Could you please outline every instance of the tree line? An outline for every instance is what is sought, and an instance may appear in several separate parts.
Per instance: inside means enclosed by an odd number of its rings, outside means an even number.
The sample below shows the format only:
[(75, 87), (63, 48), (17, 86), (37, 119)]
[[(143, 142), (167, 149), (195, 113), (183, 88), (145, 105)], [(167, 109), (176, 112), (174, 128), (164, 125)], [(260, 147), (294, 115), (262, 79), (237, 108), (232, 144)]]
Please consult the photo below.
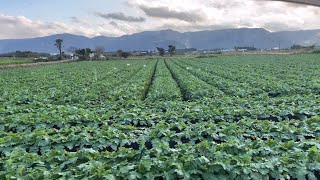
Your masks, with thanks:
[[(103, 56), (104, 56), (105, 50), (106, 49), (102, 46), (98, 46), (93, 50), (89, 48), (82, 48), (70, 47), (67, 51), (73, 53), (73, 55), (78, 57), (81, 60), (85, 60), (93, 58), (97, 60)], [(57, 48), (59, 52), (59, 60), (61, 60), (64, 58), (64, 54), (66, 54), (62, 51), (63, 45), (63, 39), (56, 39), (55, 44), (54, 44)], [(115, 55), (118, 57), (126, 58), (130, 56), (132, 54), (131, 53), (123, 51), (124, 50), (118, 50)], [(173, 45), (169, 45), (168, 48), (167, 52), (172, 56), (176, 53), (176, 47)], [(165, 48), (157, 47), (156, 48), (160, 56), (164, 56), (166, 52)], [(93, 53), (94, 57), (90, 57)]]
[[(168, 52), (172, 57), (176, 52), (176, 47), (173, 45), (169, 45), (168, 48)], [(160, 56), (164, 56), (165, 55), (165, 51), (167, 51), (163, 48), (157, 47), (158, 52)]]

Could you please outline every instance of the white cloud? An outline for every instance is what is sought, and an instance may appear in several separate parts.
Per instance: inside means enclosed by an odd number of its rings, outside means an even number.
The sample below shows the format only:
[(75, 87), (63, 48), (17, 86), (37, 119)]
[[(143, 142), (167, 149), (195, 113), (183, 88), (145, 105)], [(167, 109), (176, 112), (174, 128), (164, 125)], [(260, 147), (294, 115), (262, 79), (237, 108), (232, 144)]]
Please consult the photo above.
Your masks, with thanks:
[[(33, 22), (30, 20), (22, 16), (18, 16), (16, 17), (12, 16), (0, 15), (0, 32), (1, 30), (0, 37), (1, 39), (6, 38), (25, 37), (31, 37), (36, 36), (43, 35), (40, 29), (40, 27), (45, 25), (39, 22)], [(36, 27), (38, 28), (33, 28)]]
[(0, 39), (8, 39), (27, 38), (45, 36), (55, 34), (65, 33), (69, 33), (91, 37), (103, 35), (106, 36), (118, 36), (137, 31), (135, 27), (124, 23), (119, 26), (115, 28), (112, 24), (100, 24), (92, 23), (88, 20), (75, 17), (71, 17), (69, 23), (55, 22), (51, 22), (35, 21), (27, 18), (23, 16), (15, 16), (1, 15), (0, 13)]
[(144, 5), (139, 5), (139, 8), (148, 16), (156, 18), (171, 19), (175, 19), (193, 23), (198, 22), (204, 21), (206, 18), (206, 14), (202, 12), (202, 10), (201, 9), (195, 10), (182, 11), (178, 11), (174, 9), (170, 9), (169, 7), (163, 6), (155, 7), (151, 7)]
[[(129, 0), (128, 2), (131, 6), (135, 7), (150, 16), (150, 18), (154, 17), (144, 10), (147, 9), (163, 8), (164, 5), (173, 12), (183, 12), (188, 13), (188, 17), (198, 17), (202, 12), (206, 20), (204, 21), (190, 21), (190, 23), (185, 25), (185, 32), (190, 29), (196, 30), (198, 26), (200, 31), (203, 27), (210, 27), (210, 29), (220, 29), (223, 27), (259, 27), (273, 31), (299, 29), (311, 29), (320, 28), (320, 24), (318, 22), (320, 8), (302, 5), (294, 5), (290, 3), (286, 3), (273, 1), (257, 0), (249, 0), (245, 1), (241, 0), (230, 0), (226, 1), (216, 0), (151, 0)], [(161, 21), (167, 26), (170, 24), (175, 27), (180, 20), (187, 21), (184, 19), (175, 17), (176, 21), (169, 20), (170, 12), (163, 12), (162, 16), (164, 21)], [(162, 18), (159, 14), (156, 18)], [(183, 27), (179, 25), (179, 29), (183, 29)]]
[(0, 39), (15, 38), (26, 38), (44, 36), (52, 34), (65, 33), (72, 33), (84, 35), (89, 36), (93, 36), (97, 34), (94, 30), (79, 26), (74, 26), (59, 22), (51, 22), (35, 21), (27, 18), (23, 16), (15, 16), (1, 15), (0, 13)]
[[(41, 20), (33, 20), (23, 16), (13, 16), (0, 14), (0, 39), (11, 38), (23, 38), (43, 36), (60, 33), (70, 33), (84, 35), (90, 37), (102, 35), (107, 36), (119, 36), (149, 30), (171, 29), (184, 32), (188, 31), (209, 30), (228, 28), (250, 27), (255, 28), (265, 28), (271, 31), (306, 29), (320, 29), (320, 25), (318, 20), (319, 16), (320, 8), (308, 6), (301, 6), (280, 2), (260, 0), (230, 0), (226, 1), (218, 0), (128, 0), (126, 7), (119, 12), (115, 18), (108, 19), (98, 18), (94, 12), (86, 18), (82, 18), (75, 16), (70, 18), (63, 22), (45, 22)], [(142, 19), (140, 23), (129, 22), (124, 20), (130, 19), (137, 20), (137, 17)]]
[(96, 12), (96, 15), (99, 17), (106, 19), (116, 20), (130, 22), (138, 22), (140, 23), (145, 21), (145, 18), (141, 17), (137, 17), (125, 15), (125, 14), (121, 12), (113, 13), (108, 13)]

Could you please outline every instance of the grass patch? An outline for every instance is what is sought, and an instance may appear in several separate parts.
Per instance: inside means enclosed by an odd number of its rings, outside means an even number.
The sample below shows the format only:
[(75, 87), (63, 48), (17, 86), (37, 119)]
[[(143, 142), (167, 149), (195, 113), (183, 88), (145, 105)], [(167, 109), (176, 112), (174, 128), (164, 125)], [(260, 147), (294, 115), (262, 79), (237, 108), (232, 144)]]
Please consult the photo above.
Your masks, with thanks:
[(28, 58), (14, 58), (16, 59), (10, 58), (0, 58), (0, 65), (4, 65), (19, 64), (32, 63), (33, 61), (32, 59)]

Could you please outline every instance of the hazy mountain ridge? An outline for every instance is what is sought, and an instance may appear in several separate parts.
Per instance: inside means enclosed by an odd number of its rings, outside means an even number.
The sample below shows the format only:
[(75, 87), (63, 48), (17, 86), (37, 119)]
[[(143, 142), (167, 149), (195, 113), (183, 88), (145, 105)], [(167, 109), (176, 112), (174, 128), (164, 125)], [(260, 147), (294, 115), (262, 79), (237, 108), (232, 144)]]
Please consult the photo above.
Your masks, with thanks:
[(58, 52), (53, 42), (59, 38), (64, 40), (64, 52), (71, 46), (82, 48), (86, 47), (93, 48), (96, 46), (104, 46), (107, 51), (114, 51), (121, 49), (126, 51), (153, 50), (157, 47), (162, 47), (167, 48), (168, 44), (173, 44), (180, 48), (214, 49), (231, 49), (237, 46), (253, 46), (257, 48), (271, 48), (279, 46), (279, 42), (282, 48), (287, 48), (294, 44), (308, 45), (320, 43), (320, 30), (287, 31), (279, 32), (270, 32), (261, 28), (243, 28), (239, 29), (230, 29), (207, 31), (189, 32), (181, 33), (173, 30), (149, 31), (118, 37), (106, 37), (102, 36), (91, 38), (70, 34), (62, 34), (26, 39), (16, 39), (0, 40), (0, 53), (10, 52), (18, 50), (22, 51), (27, 50), (39, 52), (49, 52), (47, 53)]

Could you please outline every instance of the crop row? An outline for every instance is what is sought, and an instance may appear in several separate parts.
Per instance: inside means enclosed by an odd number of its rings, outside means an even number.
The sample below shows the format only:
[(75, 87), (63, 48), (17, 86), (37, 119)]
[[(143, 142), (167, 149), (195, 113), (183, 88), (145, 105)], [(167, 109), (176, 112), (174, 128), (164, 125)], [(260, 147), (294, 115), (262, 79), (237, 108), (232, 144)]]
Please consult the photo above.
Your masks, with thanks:
[(306, 178), (313, 179), (319, 178), (320, 167), (319, 118), (315, 117), (304, 121), (290, 121), (276, 122), (249, 120), (232, 123), (223, 122), (217, 123), (200, 123), (189, 125), (182, 122), (178, 123), (168, 123), (162, 122), (147, 130), (136, 128), (131, 126), (107, 125), (100, 127), (72, 128), (64, 128), (57, 131), (45, 129), (39, 129), (33, 133), (16, 135), (10, 134), (1, 134), (1, 150), (2, 154), (0, 166), (0, 177), (8, 178), (7, 174), (15, 174), (17, 178), (40, 179), (46, 178), (53, 179), (62, 178), (67, 179), (72, 178), (107, 178), (155, 178), (164, 177), (168, 179), (184, 178), (189, 179), (210, 179), (214, 177), (218, 179), (267, 179), (272, 178), (279, 179), (288, 177), (302, 179)]
[(316, 58), (310, 55), (297, 55), (295, 56), (269, 56), (219, 56), (207, 59), (184, 58), (141, 61), (130, 60), (99, 62), (83, 62), (24, 69), (6, 70), (0, 72), (0, 179), (120, 179), (282, 179), (319, 179), (320, 167), (320, 127), (319, 64)]
[(175, 65), (172, 61), (166, 61), (168, 67), (172, 74), (172, 76), (177, 82), (180, 88), (183, 95), (183, 99), (186, 100), (193, 100), (200, 99), (204, 97), (211, 98), (222, 97), (224, 93), (219, 90), (212, 87), (208, 84), (197, 77), (191, 74), (184, 69)]
[(104, 89), (112, 89), (127, 81), (143, 68), (149, 62), (137, 62), (129, 65), (130, 61), (124, 62), (111, 62), (107, 64), (99, 63), (100, 64), (86, 62), (81, 64), (72, 64), (64, 65), (67, 67), (60, 68), (58, 65), (46, 67), (38, 69), (34, 68), (30, 69), (21, 69), (13, 71), (16, 75), (12, 75), (12, 71), (5, 71), (1, 72), (3, 78), (1, 80), (1, 90), (2, 94), (0, 100), (3, 104), (4, 107), (11, 107), (22, 106), (34, 103), (51, 104), (59, 105), (70, 104), (78, 105), (79, 104), (91, 104), (98, 100), (107, 93)]
[[(191, 64), (200, 67), (207, 67), (202, 69), (226, 79), (229, 79), (238, 83), (245, 83), (253, 87), (261, 89), (270, 95), (270, 97), (300, 94), (308, 94), (312, 93), (317, 94), (319, 93), (319, 80), (315, 77), (319, 76), (319, 72), (315, 69), (319, 68), (315, 61), (311, 59), (310, 62), (300, 62), (293, 56), (289, 56), (288, 60), (280, 60), (278, 59), (272, 60), (272, 58), (265, 64), (269, 65), (264, 68), (262, 59), (252, 60), (244, 64), (245, 58), (237, 59), (233, 58), (221, 60), (201, 60)], [(294, 65), (299, 65), (298, 67), (290, 68)], [(303, 69), (297, 68), (303, 64)], [(268, 67), (271, 63), (272, 69)], [(187, 61), (187, 63), (191, 63), (191, 61)], [(259, 59), (259, 56), (254, 57)]]
[(164, 120), (168, 122), (181, 121), (188, 123), (230, 121), (237, 121), (243, 119), (254, 119), (278, 121), (293, 119), (303, 119), (320, 114), (319, 98), (312, 96), (298, 96), (294, 97), (263, 99), (251, 101), (248, 99), (241, 99), (235, 100), (230, 98), (210, 99), (202, 99), (201, 101), (191, 102), (177, 101), (148, 103), (132, 101), (108, 103), (100, 106), (90, 107), (78, 107), (67, 105), (52, 105), (33, 103), (24, 106), (0, 108), (0, 130), (7, 132), (31, 132), (37, 128), (54, 128), (71, 127), (86, 124), (100, 124), (105, 122), (109, 123), (125, 124), (129, 125), (150, 127), (158, 123), (159, 121)]
[(165, 60), (159, 60), (156, 70), (154, 78), (147, 99), (151, 101), (156, 101), (177, 100), (181, 100), (181, 92), (175, 80), (173, 79), (171, 74), (164, 61)]

